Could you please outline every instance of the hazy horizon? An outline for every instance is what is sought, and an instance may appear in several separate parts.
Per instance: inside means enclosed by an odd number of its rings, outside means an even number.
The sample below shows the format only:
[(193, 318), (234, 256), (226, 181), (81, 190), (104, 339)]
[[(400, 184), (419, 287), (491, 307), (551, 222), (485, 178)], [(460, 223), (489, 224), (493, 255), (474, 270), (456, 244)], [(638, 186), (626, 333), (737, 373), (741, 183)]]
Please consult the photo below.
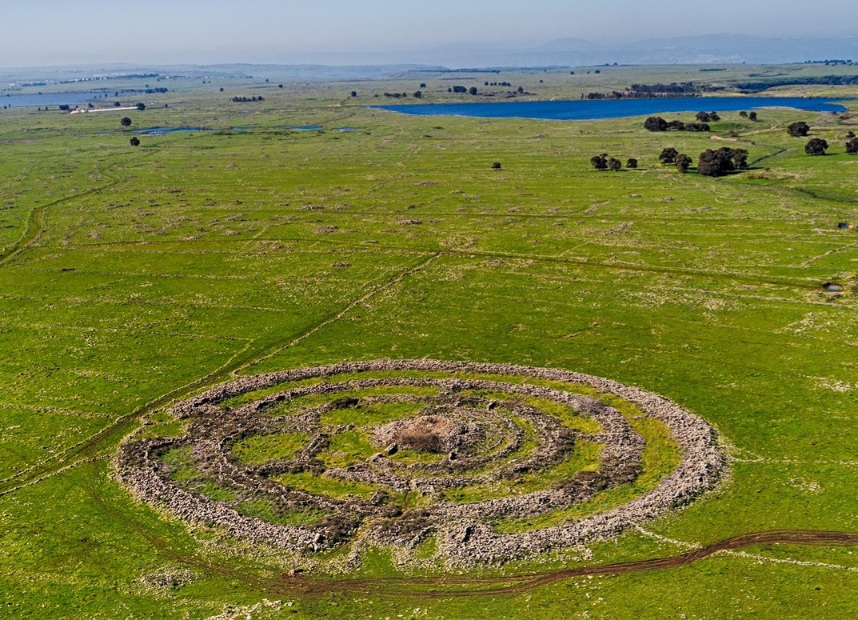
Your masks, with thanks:
[(574, 6), (555, 0), (535, 0), (525, 3), (502, 0), (478, 0), (467, 3), (440, 0), (420, 6), (387, 0), (348, 1), (321, 0), (311, 4), (265, 0), (246, 0), (240, 4), (223, 0), (153, 0), (143, 3), (120, 0), (110, 3), (72, 3), (56, 0), (35, 0), (6, 7), (0, 47), (0, 68), (120, 63), (144, 64), (301, 63), (339, 64), (344, 60), (365, 58), (374, 62), (432, 62), (432, 53), (451, 58), (450, 48), (529, 49), (563, 38), (582, 38), (597, 44), (618, 45), (628, 41), (725, 33), (769, 37), (846, 37), (855, 33), (853, 24), (858, 23), (858, 4), (851, 0), (829, 0), (824, 10), (811, 11), (784, 7), (782, 2), (763, 0), (753, 3), (725, 0), (700, 16), (689, 3), (667, 0), (646, 3), (616, 0), (609, 5)]

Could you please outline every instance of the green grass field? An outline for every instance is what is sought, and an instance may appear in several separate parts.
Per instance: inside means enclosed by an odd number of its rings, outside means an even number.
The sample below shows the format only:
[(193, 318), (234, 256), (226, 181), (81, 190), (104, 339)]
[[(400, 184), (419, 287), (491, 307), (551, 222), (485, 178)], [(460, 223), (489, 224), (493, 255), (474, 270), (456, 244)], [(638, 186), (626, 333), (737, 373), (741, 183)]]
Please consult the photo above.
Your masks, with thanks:
[[(411, 92), (427, 81), (426, 102), (447, 100), (445, 80), (424, 75), (396, 81), (345, 83), (178, 82), (167, 95), (144, 95), (145, 112), (72, 115), (28, 109), (0, 110), (0, 558), (0, 617), (29, 618), (333, 618), (846, 618), (858, 616), (858, 547), (845, 545), (764, 544), (713, 555), (684, 567), (572, 578), (521, 591), (479, 594), (489, 576), (514, 586), (527, 574), (669, 556), (734, 536), (765, 530), (858, 530), (858, 156), (844, 154), (845, 133), (858, 125), (858, 117), (765, 108), (755, 123), (726, 112), (710, 134), (645, 132), (640, 118), (575, 123), (404, 116), (368, 109), (384, 91)], [(236, 376), (343, 361), (422, 357), (560, 368), (606, 377), (663, 395), (710, 422), (720, 431), (731, 458), (729, 478), (695, 504), (609, 541), (451, 576), (463, 583), (422, 585), (418, 578), (443, 576), (439, 565), (403, 566), (385, 549), (335, 550), (312, 562), (312, 588), (283, 577), (296, 559), (201, 526), (190, 526), (137, 500), (113, 478), (112, 459), (122, 438), (146, 424), (162, 435), (183, 431), (167, 411), (169, 403)], [(493, 75), (549, 99), (645, 82), (714, 79), (690, 67), (619, 68), (596, 75), (562, 72)], [(716, 179), (659, 165), (658, 153), (668, 145), (692, 156), (725, 145), (748, 149), (752, 170)], [(293, 453), (298, 443), (276, 437), (248, 440), (233, 449), (247, 463)], [(825, 157), (810, 157), (784, 127), (802, 119), (832, 146)], [(214, 131), (142, 137), (135, 149), (118, 120), (127, 113), (135, 128), (194, 126)], [(373, 488), (341, 485), (306, 474), (288, 474), (288, 483), (333, 494), (372, 494)], [(669, 470), (676, 457), (666, 440), (644, 455), (651, 478)], [(641, 169), (612, 173), (592, 170), (590, 156), (637, 157)], [(368, 449), (357, 430), (327, 454), (334, 465)], [(858, 89), (790, 87), (775, 92), (855, 97)], [(584, 445), (573, 466), (591, 467), (598, 447)], [(195, 478), (183, 454), (172, 454), (178, 477)], [(732, 67), (717, 79), (741, 79), (760, 67)], [(588, 511), (625, 500), (618, 488)], [(255, 515), (276, 520), (267, 504), (245, 506)], [(264, 94), (265, 102), (232, 103), (232, 96)], [(537, 521), (499, 524), (513, 530), (541, 525)], [(365, 577), (364, 586), (339, 585), (337, 579)], [(499, 490), (473, 487), (466, 492), (484, 498)], [(782, 67), (790, 75), (829, 68)], [(838, 294), (823, 290), (826, 281), (844, 285)], [(334, 411), (328, 423), (343, 424), (345, 411)], [(285, 129), (319, 123), (321, 132)]]

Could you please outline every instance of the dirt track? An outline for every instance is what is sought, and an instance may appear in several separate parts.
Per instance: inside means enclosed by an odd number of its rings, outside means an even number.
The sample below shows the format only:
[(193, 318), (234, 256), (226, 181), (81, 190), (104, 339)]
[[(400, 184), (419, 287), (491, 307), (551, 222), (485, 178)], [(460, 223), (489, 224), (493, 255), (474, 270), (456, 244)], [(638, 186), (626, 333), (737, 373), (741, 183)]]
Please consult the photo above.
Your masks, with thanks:
[(284, 593), (319, 594), (334, 592), (354, 592), (371, 595), (434, 598), (454, 598), (524, 593), (570, 578), (592, 575), (610, 575), (657, 570), (685, 566), (722, 551), (735, 550), (758, 545), (779, 543), (817, 546), (858, 545), (858, 533), (798, 530), (794, 531), (778, 531), (754, 532), (730, 538), (705, 547), (668, 557), (637, 561), (566, 569), (547, 573), (495, 578), (488, 578), (455, 576), (431, 578), (377, 578), (322, 581), (309, 578), (284, 576), (278, 590)]

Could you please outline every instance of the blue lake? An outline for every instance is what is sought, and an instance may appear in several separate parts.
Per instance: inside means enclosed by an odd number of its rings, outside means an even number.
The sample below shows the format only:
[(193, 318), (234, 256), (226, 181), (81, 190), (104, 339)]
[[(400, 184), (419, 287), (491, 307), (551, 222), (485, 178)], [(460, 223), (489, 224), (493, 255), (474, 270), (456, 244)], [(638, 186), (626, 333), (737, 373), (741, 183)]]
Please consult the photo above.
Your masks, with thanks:
[(687, 112), (710, 111), (725, 112), (751, 110), (767, 107), (784, 107), (817, 112), (842, 112), (848, 109), (832, 99), (784, 97), (706, 97), (702, 98), (679, 98), (559, 101), (484, 103), (423, 104), (372, 106), (375, 108), (404, 114), (426, 116), (463, 116), (485, 118), (519, 118), (545, 120), (592, 120)]

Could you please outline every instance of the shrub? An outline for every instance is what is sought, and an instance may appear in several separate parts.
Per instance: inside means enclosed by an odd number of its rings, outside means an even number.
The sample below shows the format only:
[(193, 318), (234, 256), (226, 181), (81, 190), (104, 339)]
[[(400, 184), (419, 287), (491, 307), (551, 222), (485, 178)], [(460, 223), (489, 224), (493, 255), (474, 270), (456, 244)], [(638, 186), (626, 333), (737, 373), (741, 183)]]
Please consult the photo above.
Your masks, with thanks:
[(645, 120), (644, 126), (647, 130), (652, 131), (666, 131), (668, 127), (668, 123), (663, 118), (659, 117), (650, 117)]
[(672, 147), (664, 148), (659, 156), (660, 161), (664, 164), (670, 164), (675, 163), (676, 157), (678, 155), (678, 151)]
[(823, 139), (819, 138), (812, 138), (805, 146), (805, 151), (808, 155), (812, 155), (817, 156), (824, 155), (829, 146), (827, 142)]
[(808, 124), (802, 121), (798, 121), (790, 124), (787, 128), (789, 135), (795, 137), (803, 137), (808, 135), (810, 128)]

